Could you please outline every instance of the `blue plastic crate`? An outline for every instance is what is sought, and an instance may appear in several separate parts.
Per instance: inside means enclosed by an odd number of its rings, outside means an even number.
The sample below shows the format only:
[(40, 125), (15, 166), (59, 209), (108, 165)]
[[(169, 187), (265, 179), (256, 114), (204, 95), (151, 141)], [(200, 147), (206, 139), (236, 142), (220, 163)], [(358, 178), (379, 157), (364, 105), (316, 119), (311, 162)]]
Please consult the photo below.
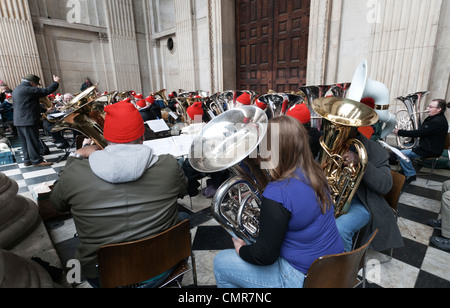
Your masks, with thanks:
[(14, 159), (13, 155), (11, 151), (6, 151), (8, 152), (0, 152), (0, 165), (5, 165), (12, 164), (14, 163)]

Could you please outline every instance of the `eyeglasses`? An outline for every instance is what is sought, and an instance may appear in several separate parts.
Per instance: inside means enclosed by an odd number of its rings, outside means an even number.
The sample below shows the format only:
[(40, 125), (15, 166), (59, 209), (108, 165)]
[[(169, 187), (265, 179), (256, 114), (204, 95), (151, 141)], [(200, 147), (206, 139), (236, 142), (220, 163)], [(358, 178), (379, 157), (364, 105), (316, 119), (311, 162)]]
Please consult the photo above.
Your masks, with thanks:
[(435, 106), (429, 106), (426, 108), (430, 109), (434, 109), (433, 108), (437, 109), (439, 107)]

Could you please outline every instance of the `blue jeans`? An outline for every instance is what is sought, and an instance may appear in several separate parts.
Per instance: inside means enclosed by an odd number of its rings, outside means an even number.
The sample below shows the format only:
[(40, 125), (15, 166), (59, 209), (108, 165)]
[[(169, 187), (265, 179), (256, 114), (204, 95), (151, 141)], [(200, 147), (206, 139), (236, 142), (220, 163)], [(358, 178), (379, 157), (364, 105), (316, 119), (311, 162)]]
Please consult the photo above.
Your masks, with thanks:
[(356, 233), (362, 228), (368, 224), (371, 216), (369, 212), (365, 207), (357, 196), (355, 196), (352, 201), (348, 212), (336, 219), (336, 223), (338, 231), (344, 243), (344, 247), (346, 252), (350, 252), (353, 247), (353, 238)]
[[(408, 177), (414, 176), (416, 175), (416, 171), (411, 160), (409, 163), (404, 160), (399, 158), (399, 162), (401, 167), (403, 171), (405, 176)], [(423, 157), (413, 152), (412, 153), (412, 149), (408, 149), (406, 150), (402, 150), (401, 152), (408, 157), (412, 159), (416, 159), (421, 158)]]
[(305, 275), (290, 265), (287, 261), (280, 257), (274, 264), (266, 266), (260, 266), (251, 264), (246, 262), (236, 253), (234, 249), (222, 250), (217, 254), (214, 260), (214, 271), (216, 282), (218, 288), (302, 288), (304, 283)]

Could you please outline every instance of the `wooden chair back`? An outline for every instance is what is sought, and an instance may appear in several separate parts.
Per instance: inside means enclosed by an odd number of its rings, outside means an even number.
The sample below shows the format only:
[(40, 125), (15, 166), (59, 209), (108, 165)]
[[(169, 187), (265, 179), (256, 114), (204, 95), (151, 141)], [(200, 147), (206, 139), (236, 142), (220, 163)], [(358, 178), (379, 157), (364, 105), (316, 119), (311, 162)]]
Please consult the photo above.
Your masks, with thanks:
[(190, 226), (189, 220), (186, 220), (157, 235), (137, 241), (101, 246), (98, 251), (98, 267), (101, 286), (105, 288), (113, 288), (140, 283), (165, 272), (186, 259), (191, 255), (191, 249)]
[(358, 274), (360, 267), (361, 260), (365, 257), (366, 252), (378, 231), (376, 229), (375, 231), (365, 245), (364, 245), (357, 249), (347, 253), (324, 256), (316, 259), (309, 269), (304, 284), (304, 288), (352, 288), (360, 282), (358, 279)]

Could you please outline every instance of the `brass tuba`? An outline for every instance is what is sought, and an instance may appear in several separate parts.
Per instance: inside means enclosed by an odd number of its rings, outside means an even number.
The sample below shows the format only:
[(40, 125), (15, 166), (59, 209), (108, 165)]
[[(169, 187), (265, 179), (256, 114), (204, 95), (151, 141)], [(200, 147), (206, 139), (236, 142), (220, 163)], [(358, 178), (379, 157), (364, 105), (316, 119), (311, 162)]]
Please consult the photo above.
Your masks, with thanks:
[[(397, 111), (396, 116), (397, 126), (395, 127), (401, 130), (416, 130), (420, 128), (422, 121), (421, 114), (426, 112), (421, 112), (421, 106), (422, 98), (430, 92), (425, 91), (413, 93), (403, 97), (399, 97), (396, 99), (403, 102), (406, 108), (401, 110)], [(420, 139), (418, 138), (403, 137), (397, 135), (397, 144), (400, 149), (409, 149), (413, 148), (418, 145)]]
[(87, 137), (92, 139), (96, 144), (103, 148), (107, 147), (107, 142), (104, 138), (103, 133), (105, 113), (104, 111), (104, 107), (112, 102), (117, 93), (115, 92), (111, 95), (107, 95), (94, 99), (93, 91), (95, 91), (95, 85), (77, 96), (71, 101), (67, 107), (71, 110), (67, 115), (54, 125), (52, 132), (58, 132), (67, 129), (75, 130)]
[[(368, 157), (367, 152), (363, 144), (355, 138), (351, 138), (351, 134), (354, 128), (373, 125), (378, 122), (378, 115), (373, 109), (361, 103), (343, 98), (335, 97), (319, 98), (313, 102), (313, 108), (315, 112), (323, 118), (323, 136), (320, 141), (322, 149), (319, 155), (319, 162), (325, 172), (331, 192), (332, 201), (335, 208), (335, 216), (339, 217), (347, 212), (351, 202), (362, 179), (368, 162)], [(345, 165), (342, 157), (351, 147), (355, 148), (360, 159), (360, 163)]]
[(267, 185), (269, 176), (255, 162), (252, 155), (266, 135), (268, 124), (268, 118), (263, 110), (254, 106), (240, 106), (232, 109), (221, 114), (208, 123), (196, 137), (192, 143), (189, 155), (189, 162), (196, 171), (210, 173), (230, 169), (235, 175), (222, 184), (217, 191), (212, 201), (212, 215), (231, 235), (237, 236), (249, 243), (254, 242), (259, 233), (259, 210), (261, 202), (262, 187)]

